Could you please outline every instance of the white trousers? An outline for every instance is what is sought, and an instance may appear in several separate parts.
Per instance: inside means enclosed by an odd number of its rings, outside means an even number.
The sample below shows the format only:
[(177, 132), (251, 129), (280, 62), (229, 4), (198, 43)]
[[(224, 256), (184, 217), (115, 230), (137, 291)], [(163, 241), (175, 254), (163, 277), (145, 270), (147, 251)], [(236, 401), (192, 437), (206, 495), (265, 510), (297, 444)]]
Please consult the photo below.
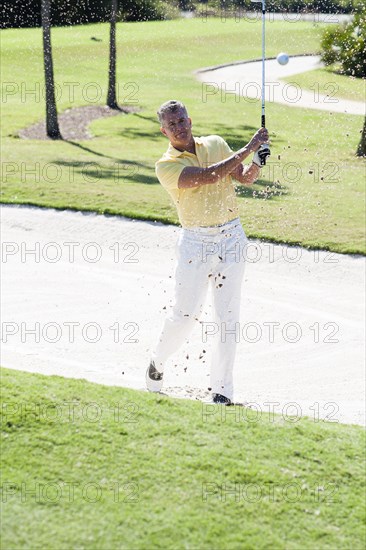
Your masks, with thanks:
[(213, 318), (201, 323), (202, 329), (202, 339), (208, 345), (213, 344), (211, 351), (211, 376), (210, 385), (213, 393), (219, 393), (233, 400), (233, 368), (239, 331), (239, 322), (241, 287), (244, 273), (247, 239), (238, 217), (237, 218), (221, 226), (188, 229), (182, 228), (176, 246), (177, 262), (175, 276), (175, 301), (163, 324), (162, 330), (152, 354), (152, 358), (158, 371), (163, 372), (166, 361), (184, 342), (200, 318), (209, 286), (212, 290), (213, 306)]

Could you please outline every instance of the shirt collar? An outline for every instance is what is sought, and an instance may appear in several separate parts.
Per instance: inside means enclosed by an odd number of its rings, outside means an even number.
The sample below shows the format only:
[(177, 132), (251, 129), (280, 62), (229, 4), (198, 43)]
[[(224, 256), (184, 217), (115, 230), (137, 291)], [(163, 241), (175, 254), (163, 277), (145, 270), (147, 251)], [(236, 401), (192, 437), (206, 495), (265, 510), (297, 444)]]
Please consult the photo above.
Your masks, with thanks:
[[(172, 157), (178, 157), (184, 154), (184, 153), (188, 153), (185, 151), (180, 151), (175, 148), (169, 143), (167, 154)], [(194, 137), (195, 144), (198, 145), (202, 145), (203, 143), (202, 139), (197, 137)]]

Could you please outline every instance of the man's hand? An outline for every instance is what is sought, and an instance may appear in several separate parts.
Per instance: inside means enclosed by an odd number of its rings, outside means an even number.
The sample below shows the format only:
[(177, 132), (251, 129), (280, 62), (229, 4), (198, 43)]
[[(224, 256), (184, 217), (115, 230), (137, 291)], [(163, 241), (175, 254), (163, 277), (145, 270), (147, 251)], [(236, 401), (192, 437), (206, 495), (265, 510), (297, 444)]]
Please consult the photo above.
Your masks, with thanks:
[(268, 129), (264, 128), (260, 128), (254, 135), (248, 144), (248, 149), (252, 152), (256, 152), (262, 144), (267, 143), (269, 139)]
[(253, 163), (260, 167), (265, 166), (267, 157), (271, 155), (270, 149), (267, 143), (266, 144), (262, 144), (259, 148), (255, 153), (253, 159)]

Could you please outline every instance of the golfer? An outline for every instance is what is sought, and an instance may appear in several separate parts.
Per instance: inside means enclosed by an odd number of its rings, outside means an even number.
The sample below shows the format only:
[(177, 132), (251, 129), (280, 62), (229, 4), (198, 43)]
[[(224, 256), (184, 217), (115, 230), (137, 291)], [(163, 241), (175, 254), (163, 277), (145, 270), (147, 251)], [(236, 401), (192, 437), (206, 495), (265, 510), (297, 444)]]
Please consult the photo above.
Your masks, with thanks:
[[(175, 276), (175, 299), (171, 312), (167, 315), (157, 342), (151, 353), (151, 359), (146, 374), (146, 384), (149, 391), (158, 392), (162, 390), (164, 368), (167, 360), (182, 344), (199, 320), (209, 286), (212, 290), (214, 317), (210, 327), (216, 327), (212, 352), (210, 383), (213, 403), (231, 404), (233, 399), (233, 373), (240, 308), (241, 287), (244, 271), (247, 238), (240, 222), (233, 178), (242, 185), (250, 185), (259, 177), (262, 154), (269, 155), (269, 149), (257, 151), (261, 145), (269, 140), (266, 128), (259, 129), (248, 143), (234, 154), (224, 139), (216, 135), (204, 137), (193, 137), (191, 120), (184, 105), (179, 101), (172, 100), (162, 104), (157, 113), (161, 126), (161, 132), (170, 140), (168, 150), (156, 164), (156, 173), (160, 182), (174, 201), (182, 228), (176, 245), (177, 261)], [(253, 152), (253, 161), (249, 166), (241, 163)]]

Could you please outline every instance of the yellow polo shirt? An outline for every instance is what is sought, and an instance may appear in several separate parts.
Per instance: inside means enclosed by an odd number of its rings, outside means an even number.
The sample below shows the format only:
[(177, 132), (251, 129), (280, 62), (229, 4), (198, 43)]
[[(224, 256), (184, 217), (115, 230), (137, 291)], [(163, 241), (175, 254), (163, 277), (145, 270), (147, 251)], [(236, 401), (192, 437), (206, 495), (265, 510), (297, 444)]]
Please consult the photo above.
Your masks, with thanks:
[(180, 223), (185, 228), (197, 226), (205, 227), (223, 224), (239, 216), (235, 188), (230, 175), (214, 184), (207, 184), (192, 188), (178, 188), (178, 180), (183, 169), (188, 166), (201, 167), (206, 168), (231, 156), (233, 152), (221, 136), (213, 135), (199, 138), (194, 138), (196, 146), (196, 155), (186, 151), (182, 152), (176, 149), (170, 144), (167, 151), (155, 165), (157, 176), (161, 184), (171, 196), (177, 209)]

